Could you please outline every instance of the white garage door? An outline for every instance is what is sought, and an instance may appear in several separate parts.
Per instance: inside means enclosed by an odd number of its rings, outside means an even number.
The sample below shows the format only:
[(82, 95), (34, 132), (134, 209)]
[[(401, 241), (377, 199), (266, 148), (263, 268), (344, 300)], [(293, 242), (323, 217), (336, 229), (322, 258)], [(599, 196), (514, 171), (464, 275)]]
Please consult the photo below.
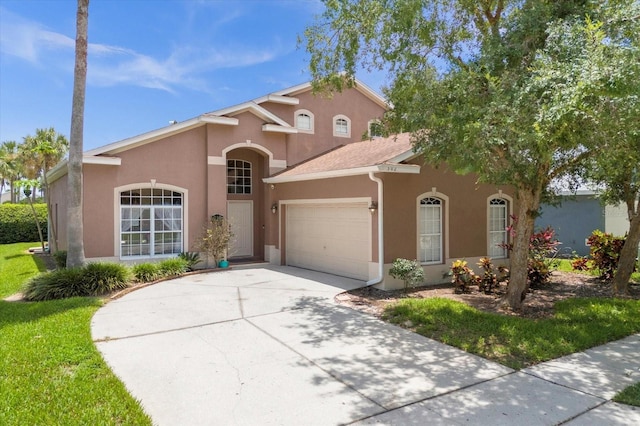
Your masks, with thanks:
[(368, 280), (368, 265), (371, 258), (371, 216), (366, 203), (337, 203), (335, 204), (291, 204), (287, 205), (286, 224), (286, 261), (288, 265), (311, 269), (363, 280)]

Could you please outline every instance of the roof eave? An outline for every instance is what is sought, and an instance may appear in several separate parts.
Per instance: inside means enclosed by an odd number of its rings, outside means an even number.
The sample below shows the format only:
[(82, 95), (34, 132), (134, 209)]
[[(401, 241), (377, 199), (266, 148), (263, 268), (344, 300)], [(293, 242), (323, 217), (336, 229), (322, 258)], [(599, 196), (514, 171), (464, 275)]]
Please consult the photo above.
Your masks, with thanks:
[[(107, 166), (120, 166), (122, 161), (120, 157), (92, 156), (84, 155), (82, 162), (84, 164), (109, 165)], [(68, 159), (65, 159), (52, 168), (47, 174), (47, 179), (49, 183), (53, 183), (59, 179), (63, 176), (67, 174), (68, 170)]]
[(335, 170), (302, 174), (291, 176), (276, 176), (262, 179), (264, 183), (273, 184), (325, 179), (363, 175), (367, 175), (371, 172), (376, 173), (389, 173), (416, 174), (420, 173), (420, 165), (393, 164), (385, 163), (383, 164), (347, 169)]
[(286, 134), (297, 134), (298, 130), (295, 128), (288, 126), (283, 126), (275, 124), (264, 124), (261, 129), (265, 132), (285, 133)]

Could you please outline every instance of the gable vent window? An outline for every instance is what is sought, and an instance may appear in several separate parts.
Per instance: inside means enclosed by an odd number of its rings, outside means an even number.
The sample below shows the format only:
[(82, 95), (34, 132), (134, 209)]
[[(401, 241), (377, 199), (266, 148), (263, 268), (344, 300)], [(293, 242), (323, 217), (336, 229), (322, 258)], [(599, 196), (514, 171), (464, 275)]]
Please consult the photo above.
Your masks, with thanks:
[(314, 115), (310, 111), (306, 110), (298, 110), (295, 114), (295, 127), (303, 133), (314, 133)]
[(383, 137), (383, 126), (381, 122), (377, 120), (373, 120), (368, 122), (368, 130), (369, 138), (371, 139), (375, 139)]
[(251, 167), (251, 163), (243, 160), (227, 160), (227, 194), (251, 194), (251, 187), (252, 189), (251, 180), (252, 174)]
[(351, 126), (350, 119), (343, 115), (338, 115), (333, 118), (333, 135), (337, 137), (351, 137)]

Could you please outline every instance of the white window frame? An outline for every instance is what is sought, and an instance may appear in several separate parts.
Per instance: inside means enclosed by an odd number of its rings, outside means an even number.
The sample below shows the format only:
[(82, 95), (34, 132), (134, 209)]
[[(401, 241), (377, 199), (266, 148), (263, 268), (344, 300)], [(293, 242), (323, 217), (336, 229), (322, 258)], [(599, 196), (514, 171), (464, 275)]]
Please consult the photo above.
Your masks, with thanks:
[[(509, 237), (507, 229), (513, 203), (511, 197), (501, 193), (494, 194), (487, 198), (487, 256), (493, 259), (503, 259), (508, 258), (508, 250), (493, 243), (496, 236), (505, 243), (509, 243)], [(496, 219), (495, 213), (499, 211), (499, 215)], [(501, 219), (501, 224), (496, 222)]]
[[(332, 123), (333, 127), (333, 136), (336, 137), (341, 137), (350, 138), (351, 136), (351, 120), (346, 116), (341, 114), (333, 117)], [(344, 132), (338, 132), (338, 128), (337, 121), (339, 120), (344, 120), (346, 123), (346, 133)]]
[[(295, 110), (294, 117), (294, 125), (299, 133), (303, 133), (314, 134), (314, 126), (315, 122), (314, 115), (311, 111), (305, 109)], [(301, 115), (305, 115), (309, 117), (310, 121), (310, 127), (309, 129), (298, 127), (298, 117)]]
[[(252, 178), (253, 180), (253, 170), (252, 163), (246, 160), (229, 158), (227, 161), (227, 195), (251, 195), (253, 191)], [(248, 184), (239, 184), (236, 182), (231, 183), (231, 179), (248, 179)], [(242, 171), (242, 175), (238, 178), (237, 174), (238, 169)], [(233, 192), (228, 191), (232, 186), (237, 189)], [(241, 162), (242, 167), (238, 168), (236, 163)], [(243, 188), (242, 192), (236, 192), (239, 187)], [(229, 166), (229, 162), (234, 162), (233, 168)], [(233, 169), (236, 175), (232, 176), (230, 171)], [(244, 188), (249, 188), (247, 193)]]
[[(119, 259), (128, 260), (166, 258), (174, 257), (188, 247), (188, 223), (186, 219), (188, 216), (188, 190), (184, 188), (171, 185), (150, 183), (144, 183), (132, 184), (114, 188), (114, 253)], [(123, 209), (149, 209), (149, 217), (150, 223), (148, 232), (150, 237), (149, 246), (149, 254), (135, 255), (122, 255), (122, 231)], [(162, 233), (161, 231), (155, 232), (155, 208), (161, 209), (180, 210), (180, 217), (181, 229), (172, 232), (181, 232), (180, 251), (162, 254), (155, 254), (155, 233)], [(147, 189), (153, 190), (157, 189), (180, 193), (181, 195), (181, 204), (178, 206), (173, 204), (169, 205), (155, 204), (126, 205), (121, 204), (121, 195), (125, 192), (138, 189), (140, 190)]]
[[(425, 265), (430, 264), (440, 264), (444, 262), (443, 256), (444, 252), (443, 248), (444, 242), (443, 230), (444, 210), (444, 200), (438, 197), (432, 196), (426, 196), (428, 197), (423, 197), (418, 200), (418, 218), (417, 216), (418, 226), (418, 258), (421, 264)], [(439, 242), (438, 258), (428, 258), (423, 251), (422, 245), (422, 241), (425, 237), (430, 239), (433, 237), (437, 237)], [(427, 209), (437, 211), (438, 218), (437, 232), (427, 232), (423, 226), (425, 218), (424, 219), (425, 212)], [(425, 200), (429, 203), (424, 203)]]

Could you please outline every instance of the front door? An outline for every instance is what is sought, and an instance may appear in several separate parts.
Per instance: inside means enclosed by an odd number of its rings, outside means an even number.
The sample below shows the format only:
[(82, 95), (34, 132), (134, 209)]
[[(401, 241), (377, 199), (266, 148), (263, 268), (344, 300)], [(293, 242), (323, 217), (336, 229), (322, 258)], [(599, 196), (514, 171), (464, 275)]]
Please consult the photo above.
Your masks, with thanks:
[(253, 256), (253, 201), (228, 201), (228, 216), (233, 235), (228, 257), (232, 257)]

